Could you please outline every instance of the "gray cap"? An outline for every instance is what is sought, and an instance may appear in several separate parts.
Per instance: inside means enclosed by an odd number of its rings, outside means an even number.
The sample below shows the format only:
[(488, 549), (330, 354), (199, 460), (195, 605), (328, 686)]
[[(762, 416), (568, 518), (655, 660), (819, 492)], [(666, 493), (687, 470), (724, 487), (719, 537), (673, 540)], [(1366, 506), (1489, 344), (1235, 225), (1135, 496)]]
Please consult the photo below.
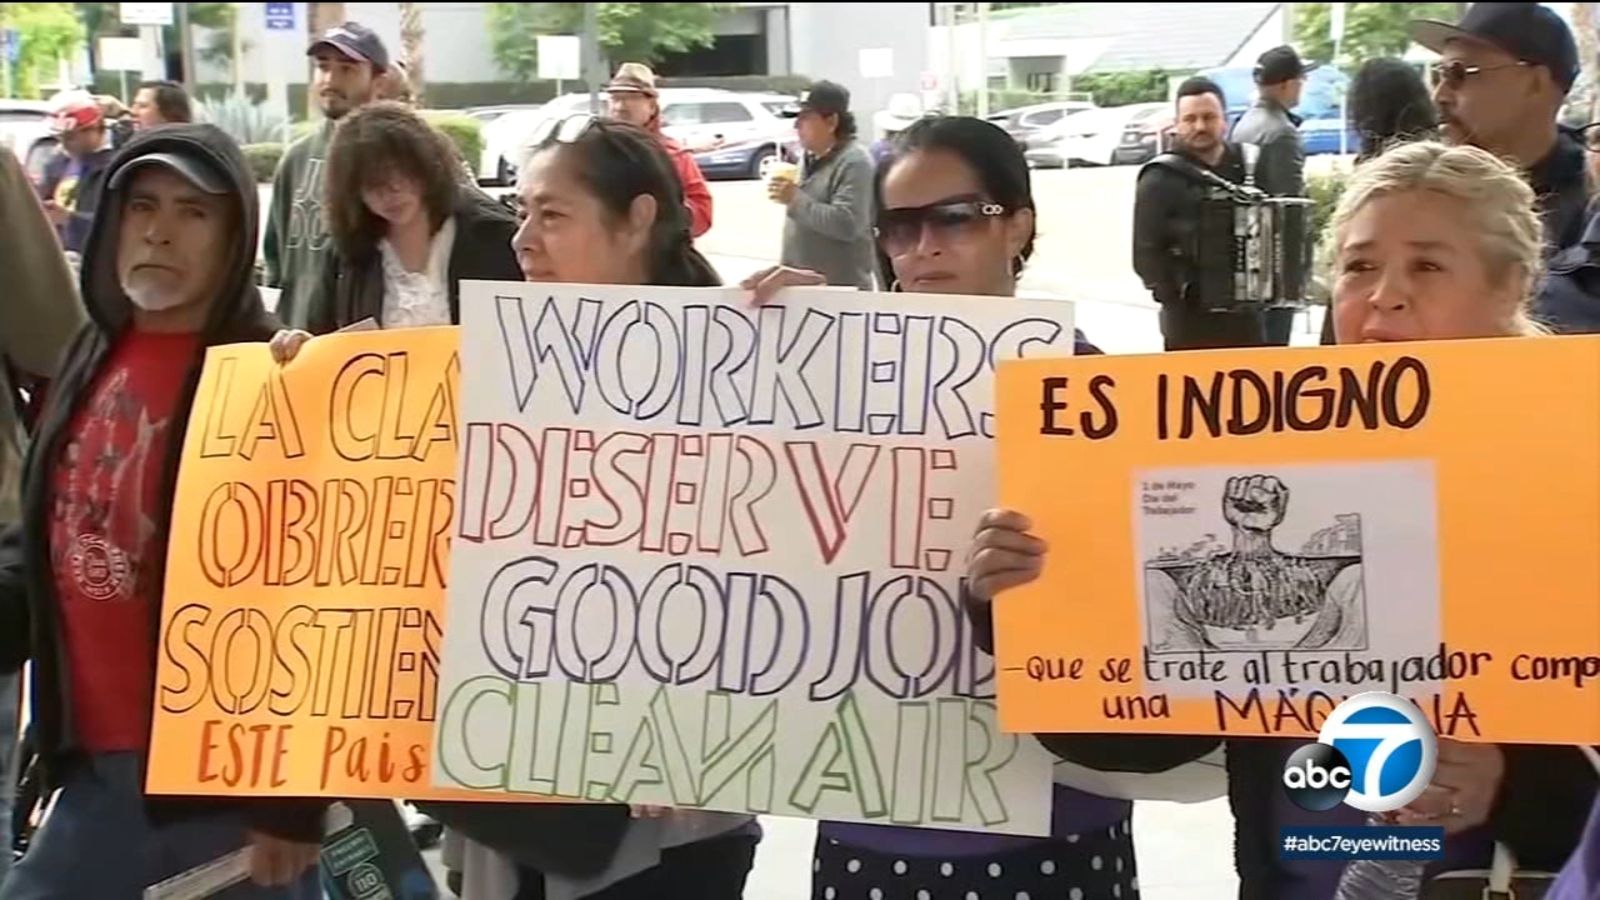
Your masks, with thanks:
[(128, 161), (119, 167), (110, 179), (109, 188), (118, 191), (131, 177), (131, 173), (138, 169), (150, 166), (159, 166), (171, 170), (204, 192), (215, 195), (231, 193), (231, 182), (211, 165), (196, 156), (167, 152), (152, 152)]

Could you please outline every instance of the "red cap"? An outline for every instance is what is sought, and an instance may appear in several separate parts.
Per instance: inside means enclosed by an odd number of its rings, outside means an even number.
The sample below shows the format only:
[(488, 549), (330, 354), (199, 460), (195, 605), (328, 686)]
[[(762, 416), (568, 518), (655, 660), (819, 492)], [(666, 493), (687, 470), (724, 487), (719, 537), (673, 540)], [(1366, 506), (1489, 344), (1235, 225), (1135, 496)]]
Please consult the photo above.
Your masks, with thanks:
[(52, 122), (53, 131), (62, 134), (99, 125), (103, 119), (103, 112), (98, 103), (89, 101), (71, 103), (56, 112)]

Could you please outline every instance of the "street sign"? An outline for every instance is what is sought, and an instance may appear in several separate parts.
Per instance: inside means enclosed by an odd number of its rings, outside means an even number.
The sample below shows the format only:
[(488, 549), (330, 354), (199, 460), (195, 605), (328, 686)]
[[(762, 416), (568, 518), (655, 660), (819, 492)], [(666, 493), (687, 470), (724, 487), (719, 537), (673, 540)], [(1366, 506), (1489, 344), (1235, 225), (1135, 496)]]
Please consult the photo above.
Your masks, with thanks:
[[(0, 29), (0, 45), (8, 62), (14, 64), (19, 63), (21, 48), (21, 35), (18, 29)], [(6, 85), (0, 85), (0, 89), (4, 89)]]
[(1331, 3), (1330, 8), (1330, 39), (1336, 43), (1341, 42), (1345, 32), (1346, 12), (1345, 3)]
[(173, 3), (143, 2), (119, 3), (119, 17), (122, 24), (134, 26), (168, 26), (174, 23)]
[(888, 78), (893, 76), (894, 72), (893, 48), (869, 48), (860, 50), (858, 56), (860, 76), (864, 78)]
[(574, 35), (540, 35), (537, 39), (537, 77), (546, 80), (573, 80), (581, 77), (581, 37)]
[(142, 71), (144, 67), (144, 58), (142, 40), (136, 37), (103, 37), (98, 40), (97, 68), (106, 71)]
[(265, 28), (270, 31), (297, 31), (296, 23), (295, 8), (294, 2), (269, 2), (264, 4), (265, 8)]

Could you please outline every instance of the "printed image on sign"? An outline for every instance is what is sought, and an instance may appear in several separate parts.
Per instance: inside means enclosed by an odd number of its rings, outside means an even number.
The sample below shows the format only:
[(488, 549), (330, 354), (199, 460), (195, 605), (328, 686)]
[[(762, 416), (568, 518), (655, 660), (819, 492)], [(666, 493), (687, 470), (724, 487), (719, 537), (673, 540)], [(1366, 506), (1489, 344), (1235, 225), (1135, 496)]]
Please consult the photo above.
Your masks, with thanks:
[(1027, 834), (1048, 831), (1051, 758), (1033, 740), (1000, 733), (995, 717), (992, 662), (977, 648), (961, 604), (962, 563), (974, 522), (993, 499), (992, 359), (1072, 352), (1071, 306), (1046, 302), (808, 290), (755, 309), (739, 291), (465, 283), (463, 287), (463, 442), (438, 731), (438, 784), (482, 791)]
[(1600, 542), (1600, 337), (1561, 338), (1020, 361), (1000, 366), (1000, 505), (1025, 513), (1049, 548), (1041, 577), (996, 603), (1002, 723), (1015, 731), (1314, 735), (1339, 701), (1369, 691), (1389, 692), (1414, 702), (1444, 738), (1533, 743), (1592, 743), (1600, 739), (1600, 574), (1592, 554)]
[(457, 330), (444, 328), (329, 335), (309, 342), (289, 366), (275, 364), (265, 343), (210, 349), (186, 436), (168, 552), (148, 785), (151, 793), (363, 797), (453, 796), (431, 788), (430, 764), (450, 525), (455, 510)]

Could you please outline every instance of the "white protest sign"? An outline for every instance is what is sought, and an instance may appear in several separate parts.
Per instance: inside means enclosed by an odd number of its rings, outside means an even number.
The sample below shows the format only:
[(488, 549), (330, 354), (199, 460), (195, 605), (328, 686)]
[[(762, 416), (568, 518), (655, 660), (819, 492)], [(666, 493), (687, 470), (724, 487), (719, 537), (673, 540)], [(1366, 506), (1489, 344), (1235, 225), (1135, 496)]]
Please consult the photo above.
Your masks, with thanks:
[(993, 660), (977, 649), (960, 598), (963, 562), (974, 523), (994, 499), (992, 360), (1072, 353), (1071, 306), (1063, 303), (810, 289), (785, 292), (779, 303), (753, 309), (740, 291), (465, 282), (463, 289), (461, 456), (436, 737), (438, 785), (485, 791), (1033, 835), (1049, 832), (1051, 757), (1030, 737), (1000, 733), (995, 719)]

